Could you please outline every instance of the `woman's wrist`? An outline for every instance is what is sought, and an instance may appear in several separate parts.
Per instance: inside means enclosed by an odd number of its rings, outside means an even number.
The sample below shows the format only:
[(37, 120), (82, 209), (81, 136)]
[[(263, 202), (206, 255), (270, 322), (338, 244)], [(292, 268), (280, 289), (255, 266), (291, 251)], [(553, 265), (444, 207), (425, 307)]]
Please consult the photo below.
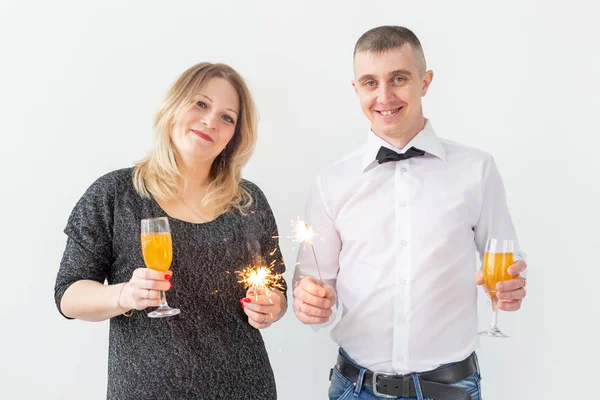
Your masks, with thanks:
[(281, 319), (285, 314), (287, 310), (287, 299), (285, 293), (277, 289), (275, 289), (277, 293), (277, 295), (281, 297), (280, 303), (282, 307), (281, 306), (281, 310), (274, 321), (275, 322)]
[(131, 308), (123, 307), (122, 304), (121, 299), (125, 286), (130, 282), (126, 282), (122, 284), (121, 283), (121, 287), (119, 291), (119, 295), (118, 295), (116, 304), (118, 309), (119, 309), (124, 316), (129, 317), (133, 314), (133, 309)]

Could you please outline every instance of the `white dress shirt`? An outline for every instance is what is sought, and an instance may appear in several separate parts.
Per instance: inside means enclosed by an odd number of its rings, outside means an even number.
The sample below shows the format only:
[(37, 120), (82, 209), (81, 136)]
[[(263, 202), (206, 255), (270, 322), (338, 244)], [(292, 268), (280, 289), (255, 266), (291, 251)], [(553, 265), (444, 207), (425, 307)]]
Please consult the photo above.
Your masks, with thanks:
[[(425, 126), (404, 149), (397, 149), (371, 132), (365, 145), (330, 166), (318, 176), (308, 198), (305, 219), (317, 232), (314, 245), (323, 280), (335, 287), (342, 310), (341, 319), (331, 332), (332, 339), (362, 366), (374, 371), (402, 374), (431, 370), (442, 364), (464, 359), (475, 349), (478, 342), (477, 331), (476, 287), (473, 274), (478, 266), (476, 251), (483, 255), (487, 238), (514, 239), (517, 252), (516, 235), (506, 202), (504, 186), (493, 158), (488, 153), (438, 138), (428, 120)], [(403, 154), (411, 145), (425, 151), (425, 156), (379, 165), (375, 158), (381, 145)], [(295, 282), (302, 276), (318, 277), (311, 248), (300, 247), (295, 275)]]

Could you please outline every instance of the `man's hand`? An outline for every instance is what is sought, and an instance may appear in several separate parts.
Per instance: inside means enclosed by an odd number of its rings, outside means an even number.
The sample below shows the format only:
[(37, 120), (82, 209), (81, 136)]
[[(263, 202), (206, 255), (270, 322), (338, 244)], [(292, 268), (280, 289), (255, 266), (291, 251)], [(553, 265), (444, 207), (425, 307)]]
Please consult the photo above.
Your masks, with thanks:
[(311, 277), (304, 277), (294, 290), (294, 311), (298, 319), (305, 324), (321, 324), (327, 322), (332, 314), (332, 308), (335, 303), (336, 298), (335, 289), (331, 286)]
[[(499, 302), (497, 307), (501, 310), (506, 311), (516, 311), (520, 309), (523, 300), (526, 296), (526, 279), (520, 276), (521, 273), (526, 270), (527, 266), (525, 262), (520, 260), (511, 265), (508, 269), (508, 274), (515, 278), (502, 282), (498, 282), (496, 287), (497, 291), (496, 296)], [(482, 270), (477, 270), (475, 278), (477, 285), (482, 285), (484, 282)]]

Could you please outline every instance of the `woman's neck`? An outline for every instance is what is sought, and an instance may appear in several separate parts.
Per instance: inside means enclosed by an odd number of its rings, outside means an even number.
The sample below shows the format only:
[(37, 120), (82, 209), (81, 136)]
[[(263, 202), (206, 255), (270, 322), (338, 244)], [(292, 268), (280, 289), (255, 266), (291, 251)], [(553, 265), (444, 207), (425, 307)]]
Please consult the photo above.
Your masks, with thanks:
[(179, 163), (180, 172), (182, 174), (179, 185), (180, 189), (180, 196), (187, 198), (189, 197), (194, 198), (203, 198), (206, 191), (212, 180), (210, 178), (210, 172), (212, 164), (212, 160), (208, 161), (202, 160), (193, 160), (193, 161), (181, 159)]

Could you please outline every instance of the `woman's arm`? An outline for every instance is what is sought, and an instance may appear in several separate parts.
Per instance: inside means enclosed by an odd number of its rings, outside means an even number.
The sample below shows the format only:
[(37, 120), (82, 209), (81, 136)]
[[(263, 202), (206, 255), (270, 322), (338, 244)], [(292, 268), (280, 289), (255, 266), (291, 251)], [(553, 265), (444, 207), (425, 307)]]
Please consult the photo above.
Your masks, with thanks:
[(63, 295), (60, 304), (60, 308), (63, 314), (67, 317), (93, 322), (102, 321), (124, 313), (130, 311), (132, 308), (125, 308), (120, 304), (121, 297), (127, 283), (123, 283), (114, 285), (104, 285), (95, 281), (87, 280), (79, 280), (70, 285)]
[(156, 271), (146, 268), (138, 268), (134, 272), (129, 282), (111, 285), (105, 285), (93, 280), (79, 280), (70, 285), (63, 294), (60, 303), (60, 311), (68, 318), (74, 318), (92, 322), (102, 321), (133, 310), (142, 310), (149, 307), (158, 307), (160, 303), (160, 290), (166, 291), (170, 289), (171, 285), (168, 281), (172, 275), (172, 271), (162, 272)]
[[(115, 198), (121, 191), (116, 189), (119, 181), (114, 173), (109, 173), (92, 184), (73, 209), (65, 229), (68, 238), (56, 280), (55, 289), (55, 302), (60, 312), (67, 318), (74, 318), (90, 321), (102, 321), (134, 309), (140, 309), (159, 305), (159, 290), (167, 290), (171, 287), (168, 281), (173, 272), (160, 272), (141, 267), (134, 271), (128, 282), (109, 285), (104, 284), (109, 277), (115, 277), (114, 264), (115, 259), (113, 237), (115, 214)], [(123, 276), (111, 282), (121, 282), (128, 278)]]

